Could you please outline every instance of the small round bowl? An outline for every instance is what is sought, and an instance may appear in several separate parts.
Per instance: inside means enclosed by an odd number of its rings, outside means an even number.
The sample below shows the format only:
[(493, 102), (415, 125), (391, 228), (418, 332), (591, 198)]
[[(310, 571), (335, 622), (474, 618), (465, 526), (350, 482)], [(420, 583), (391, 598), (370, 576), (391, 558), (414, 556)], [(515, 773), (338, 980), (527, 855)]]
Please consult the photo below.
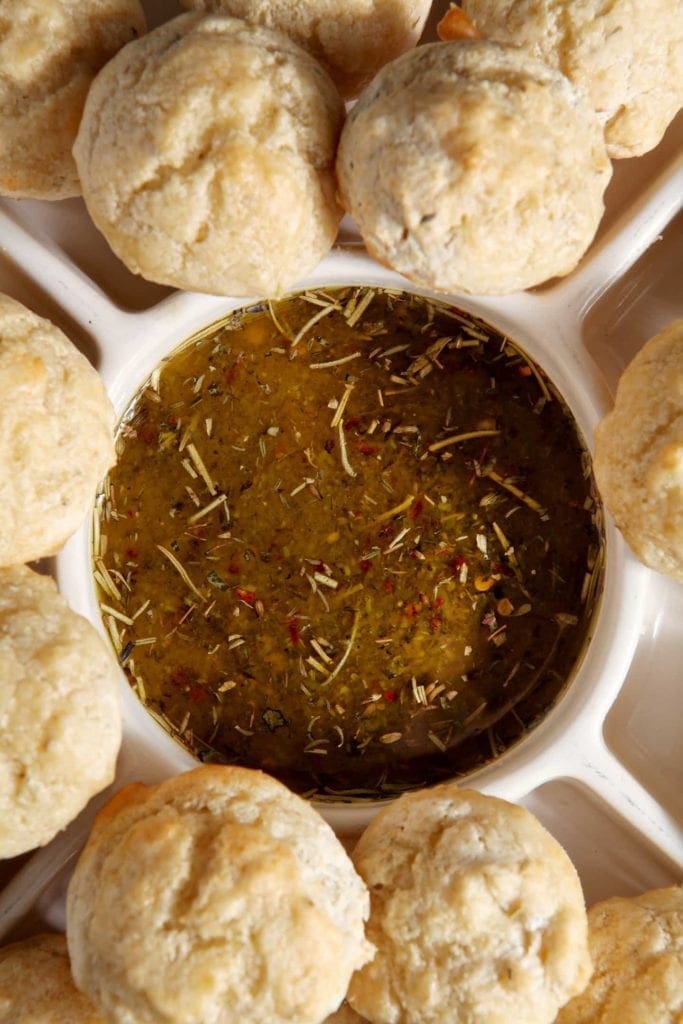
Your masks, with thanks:
[[(515, 801), (550, 779), (573, 774), (573, 766), (586, 756), (585, 738), (592, 735), (591, 721), (602, 720), (623, 682), (637, 642), (643, 610), (643, 577), (609, 521), (606, 525), (606, 565), (603, 594), (593, 617), (590, 637), (560, 698), (540, 723), (524, 737), (485, 766), (461, 777), (464, 784)], [(608, 404), (596, 369), (582, 343), (580, 314), (564, 301), (560, 286), (496, 299), (479, 299), (439, 295), (491, 324), (521, 346), (540, 365), (565, 399), (585, 439), (590, 445), (594, 427)], [(232, 310), (249, 304), (249, 300), (177, 293), (146, 312), (133, 317), (121, 312), (113, 313), (101, 359), (100, 371), (119, 417), (155, 366), (191, 335)], [(115, 787), (134, 779), (150, 782), (195, 766), (198, 761), (161, 727), (135, 696), (121, 672), (121, 689), (124, 713), (124, 739)], [(339, 246), (296, 289), (354, 285), (396, 288), (425, 295), (433, 294), (378, 266), (358, 245)], [(58, 585), (71, 605), (103, 630), (91, 567), (91, 522), (86, 523), (57, 557)], [(318, 801), (318, 808), (341, 836), (359, 834), (384, 800), (354, 802)]]

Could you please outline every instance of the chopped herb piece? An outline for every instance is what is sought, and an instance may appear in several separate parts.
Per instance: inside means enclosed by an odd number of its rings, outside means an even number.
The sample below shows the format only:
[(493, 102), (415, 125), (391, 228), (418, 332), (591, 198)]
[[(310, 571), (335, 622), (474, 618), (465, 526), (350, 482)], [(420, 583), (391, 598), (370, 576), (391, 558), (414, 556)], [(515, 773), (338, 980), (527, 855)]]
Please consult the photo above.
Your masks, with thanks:
[(220, 576), (216, 571), (212, 569), (207, 574), (207, 581), (214, 587), (219, 590), (224, 591), (228, 589), (228, 585)]
[(272, 732), (287, 725), (288, 723), (282, 712), (276, 709), (268, 708), (263, 712), (262, 718), (268, 729)]

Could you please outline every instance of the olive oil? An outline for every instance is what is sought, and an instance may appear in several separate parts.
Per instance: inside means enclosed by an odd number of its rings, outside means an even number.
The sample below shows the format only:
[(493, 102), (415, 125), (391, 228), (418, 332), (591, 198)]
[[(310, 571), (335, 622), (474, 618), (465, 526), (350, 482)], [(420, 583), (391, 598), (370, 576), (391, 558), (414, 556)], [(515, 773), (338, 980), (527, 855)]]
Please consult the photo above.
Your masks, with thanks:
[(98, 498), (94, 566), (105, 622), (130, 683), (151, 712), (202, 760), (260, 766), (302, 793), (375, 797), (469, 771), (502, 753), (544, 716), (566, 685), (588, 636), (602, 578), (603, 534), (589, 457), (568, 407), (542, 372), (510, 339), (459, 309), (409, 293), (365, 288), (329, 288), (238, 311), (192, 338), (158, 368), (131, 402), (118, 431), (118, 461)]

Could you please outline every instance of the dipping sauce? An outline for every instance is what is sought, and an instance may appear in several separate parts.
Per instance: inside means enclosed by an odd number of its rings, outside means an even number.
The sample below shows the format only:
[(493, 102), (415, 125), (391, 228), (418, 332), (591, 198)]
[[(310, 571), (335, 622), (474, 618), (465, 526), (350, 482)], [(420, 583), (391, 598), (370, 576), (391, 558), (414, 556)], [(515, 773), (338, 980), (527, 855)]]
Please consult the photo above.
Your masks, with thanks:
[(505, 336), (461, 310), (413, 294), (366, 288), (329, 288), (238, 311), (194, 337), (159, 366), (126, 411), (118, 432), (118, 461), (97, 499), (93, 564), (104, 620), (129, 681), (149, 710), (201, 760), (259, 766), (300, 792), (330, 796), (377, 797), (467, 772), (497, 756), (535, 725), (561, 694), (587, 640), (602, 578), (603, 534), (589, 457), (568, 407), (539, 368)]

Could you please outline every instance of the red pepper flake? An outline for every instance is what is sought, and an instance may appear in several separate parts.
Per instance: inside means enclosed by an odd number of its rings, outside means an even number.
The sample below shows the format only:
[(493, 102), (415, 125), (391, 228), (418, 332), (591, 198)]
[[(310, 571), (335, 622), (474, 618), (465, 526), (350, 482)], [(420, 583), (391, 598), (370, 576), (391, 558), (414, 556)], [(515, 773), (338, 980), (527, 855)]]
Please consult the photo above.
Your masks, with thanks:
[(421, 515), (424, 510), (424, 503), (422, 499), (417, 499), (413, 504), (409, 512), (409, 518), (414, 521)]
[(235, 561), (229, 563), (228, 568), (228, 573), (234, 575), (239, 575), (241, 572), (241, 567), (239, 563)]
[(253, 605), (256, 599), (256, 594), (254, 591), (248, 590), (239, 587), (235, 587), (235, 592), (238, 599), (248, 604)]
[(432, 633), (438, 632), (441, 627), (443, 623), (443, 619), (439, 616), (434, 616), (430, 618), (429, 623), (430, 629)]
[(297, 645), (301, 642), (301, 638), (299, 630), (298, 625), (294, 620), (289, 620), (287, 624), (289, 634), (292, 645)]
[(168, 424), (171, 426), (176, 426), (178, 422), (177, 416), (173, 415), (169, 415), (168, 418)]
[(432, 605), (432, 609), (438, 609), (445, 604), (445, 597), (439, 596), (433, 600)]
[(189, 687), (192, 681), (192, 676), (188, 669), (180, 667), (175, 669), (170, 676), (170, 681), (174, 686), (183, 687)]
[(128, 559), (133, 559), (133, 560), (137, 559), (138, 555), (137, 550), (131, 547), (125, 549), (125, 554)]
[(503, 563), (499, 562), (493, 562), (491, 565), (491, 570), (494, 574), (498, 574), (507, 577), (512, 577), (514, 574), (513, 570), (508, 566)]
[(532, 373), (531, 367), (527, 365), (522, 365), (518, 367), (518, 374), (523, 377), (531, 377)]
[(383, 582), (383, 587), (385, 592), (389, 594), (394, 593), (394, 585), (393, 581), (389, 578), (385, 578)]
[(355, 417), (347, 420), (344, 424), (344, 430), (349, 431), (358, 426), (361, 422), (359, 417)]
[(244, 353), (239, 353), (236, 360), (229, 369), (225, 371), (225, 378), (226, 382), (229, 386), (235, 383), (239, 376), (241, 368), (240, 365), (244, 358)]
[(372, 561), (368, 559), (361, 559), (359, 562), (359, 567), (362, 573), (367, 574), (372, 568)]
[(387, 690), (383, 692), (383, 697), (386, 702), (392, 703), (397, 700), (397, 695), (396, 691), (392, 690)]
[(417, 617), (421, 613), (422, 609), (422, 605), (418, 603), (412, 603), (404, 606), (404, 614), (411, 620)]
[(190, 689), (189, 696), (192, 701), (197, 702), (204, 700), (207, 696), (206, 692), (202, 687), (197, 685), (193, 685)]
[(374, 454), (376, 450), (375, 446), (365, 443), (367, 442), (359, 441), (354, 444), (355, 450), (361, 454), (367, 456)]
[(455, 571), (459, 571), (463, 566), (467, 564), (466, 559), (461, 555), (455, 555), (451, 560), (450, 565)]

